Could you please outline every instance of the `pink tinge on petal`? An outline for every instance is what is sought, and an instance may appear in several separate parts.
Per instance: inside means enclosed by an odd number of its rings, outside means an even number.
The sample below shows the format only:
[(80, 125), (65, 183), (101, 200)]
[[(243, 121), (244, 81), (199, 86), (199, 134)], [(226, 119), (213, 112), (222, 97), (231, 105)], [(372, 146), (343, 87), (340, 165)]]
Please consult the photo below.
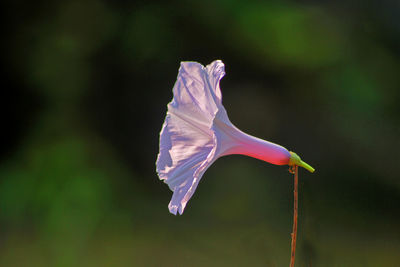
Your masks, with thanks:
[(290, 155), (289, 151), (285, 148), (281, 146), (271, 142), (266, 141), (250, 135), (241, 132), (241, 144), (235, 147), (228, 152), (231, 154), (240, 154), (248, 156), (259, 159), (272, 164), (279, 165), (287, 165), (290, 159)]
[(221, 109), (216, 115), (214, 119), (212, 128), (217, 139), (219, 157), (221, 156), (233, 154), (241, 154), (262, 160), (275, 165), (285, 165), (289, 163), (290, 157), (289, 151), (285, 148), (274, 143), (263, 140), (245, 133), (240, 130), (231, 123), (226, 113), (225, 109)]

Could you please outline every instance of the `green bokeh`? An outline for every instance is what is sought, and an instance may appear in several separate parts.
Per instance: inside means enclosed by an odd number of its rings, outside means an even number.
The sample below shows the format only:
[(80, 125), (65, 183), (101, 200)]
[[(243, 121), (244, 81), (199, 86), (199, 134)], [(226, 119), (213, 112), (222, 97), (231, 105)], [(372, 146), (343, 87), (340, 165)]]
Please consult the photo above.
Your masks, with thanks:
[(362, 7), (355, 2), (275, 1), (204, 1), (140, 2), (91, 0), (30, 3), (24, 0), (6, 4), (7, 31), (2, 51), (8, 75), (4, 86), (11, 96), (5, 98), (6, 137), (2, 144), (0, 170), (0, 266), (283, 266), (289, 263), (292, 210), (292, 177), (286, 168), (239, 156), (222, 157), (207, 171), (183, 216), (174, 216), (168, 213), (167, 205), (171, 195), (167, 186), (158, 180), (154, 164), (158, 150), (158, 136), (181, 60), (193, 60), (206, 64), (215, 59), (222, 59), (226, 65), (226, 75), (221, 84), (225, 106), (233, 123), (248, 133), (283, 145), (299, 154), (317, 170), (312, 174), (300, 171), (300, 194), (297, 266), (397, 266), (400, 241), (398, 204), (400, 200), (400, 184), (398, 175), (400, 120), (399, 27), (389, 19), (400, 15), (399, 7), (388, 2), (373, 1)]

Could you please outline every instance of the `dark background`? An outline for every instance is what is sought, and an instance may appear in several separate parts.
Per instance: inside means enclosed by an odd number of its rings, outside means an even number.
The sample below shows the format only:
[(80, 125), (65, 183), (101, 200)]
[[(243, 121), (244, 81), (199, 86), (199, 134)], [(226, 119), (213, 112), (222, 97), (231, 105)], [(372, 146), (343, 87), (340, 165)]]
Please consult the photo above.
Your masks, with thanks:
[(167, 207), (172, 192), (158, 179), (155, 169), (159, 135), (178, 70), (180, 61), (196, 60), (205, 65), (219, 58), (226, 64), (226, 74), (221, 83), (223, 102), (232, 122), (245, 132), (282, 145), (295, 152), (316, 169), (314, 174), (300, 170), (298, 247), (296, 266), (397, 266), (400, 247), (400, 182), (399, 178), (400, 122), (400, 1), (214, 1), (112, 1), (100, 0), (78, 1), (21, 1), (2, 2), (2, 56), (3, 74), (1, 94), (2, 134), (0, 156), (0, 266), (284, 266), (289, 264), (293, 197), (293, 178), (284, 166), (276, 166), (244, 156), (230, 156), (219, 159), (205, 174), (183, 217), (169, 214)]

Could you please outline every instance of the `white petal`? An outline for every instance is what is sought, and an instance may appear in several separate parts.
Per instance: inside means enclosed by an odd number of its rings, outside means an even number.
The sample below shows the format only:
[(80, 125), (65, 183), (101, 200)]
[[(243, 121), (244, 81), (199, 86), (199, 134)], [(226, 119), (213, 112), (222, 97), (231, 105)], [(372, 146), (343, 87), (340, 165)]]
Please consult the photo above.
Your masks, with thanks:
[(224, 75), (224, 64), (220, 61), (214, 61), (205, 68), (201, 64), (194, 62), (182, 62), (177, 79), (173, 89), (174, 96), (173, 100), (169, 103), (167, 115), (160, 136), (160, 150), (156, 164), (159, 177), (166, 182), (174, 193), (169, 206), (170, 212), (174, 214), (178, 212), (182, 214), (187, 203), (193, 194), (203, 174), (210, 165), (216, 160), (217, 156), (215, 152), (217, 147), (216, 139), (213, 130), (211, 129), (215, 115), (220, 109), (224, 109), (221, 103), (221, 94), (219, 86), (219, 81)]

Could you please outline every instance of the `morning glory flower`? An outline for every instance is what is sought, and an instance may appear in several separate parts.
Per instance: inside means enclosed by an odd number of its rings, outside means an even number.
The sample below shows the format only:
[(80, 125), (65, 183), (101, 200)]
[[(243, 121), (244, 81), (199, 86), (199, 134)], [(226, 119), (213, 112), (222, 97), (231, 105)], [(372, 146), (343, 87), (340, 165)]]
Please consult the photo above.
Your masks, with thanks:
[(222, 96), (219, 83), (225, 73), (223, 61), (217, 60), (205, 67), (197, 62), (182, 62), (179, 71), (176, 82), (173, 88), (173, 99), (168, 105), (168, 111), (160, 135), (160, 148), (156, 163), (156, 169), (160, 179), (166, 183), (173, 192), (172, 198), (168, 206), (171, 213), (175, 214), (182, 214), (188, 202), (194, 193), (205, 171), (220, 157), (232, 154), (240, 154), (249, 156), (277, 165), (298, 165), (313, 171), (312, 167), (301, 161), (296, 154), (279, 145), (254, 137), (243, 132), (232, 124), (222, 103)]

